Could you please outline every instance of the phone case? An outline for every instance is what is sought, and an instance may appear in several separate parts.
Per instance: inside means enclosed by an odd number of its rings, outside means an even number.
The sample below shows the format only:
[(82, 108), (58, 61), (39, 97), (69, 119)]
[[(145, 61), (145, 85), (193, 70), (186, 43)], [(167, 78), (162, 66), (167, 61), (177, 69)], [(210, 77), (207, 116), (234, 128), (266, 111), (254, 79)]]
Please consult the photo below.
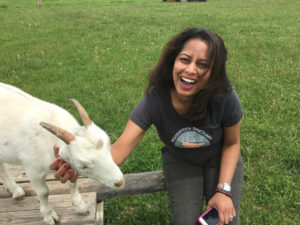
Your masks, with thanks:
[[(201, 225), (205, 225), (207, 224), (203, 224), (200, 219), (201, 218), (209, 212), (212, 208), (211, 207), (207, 209), (198, 219), (198, 220)], [(218, 223), (217, 225), (219, 225)]]

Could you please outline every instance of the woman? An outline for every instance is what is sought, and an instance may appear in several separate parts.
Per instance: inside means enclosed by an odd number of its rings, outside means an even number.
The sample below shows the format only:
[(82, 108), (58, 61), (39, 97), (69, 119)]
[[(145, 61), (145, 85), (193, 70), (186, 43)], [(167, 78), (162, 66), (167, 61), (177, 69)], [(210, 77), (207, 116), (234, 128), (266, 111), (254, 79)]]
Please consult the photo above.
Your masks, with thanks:
[[(241, 193), (243, 176), (243, 165), (240, 153), (240, 128), (242, 112), (239, 100), (226, 75), (225, 66), (227, 54), (223, 41), (218, 35), (209, 30), (196, 28), (188, 28), (173, 38), (165, 47), (157, 65), (150, 73), (149, 80), (144, 99), (139, 103), (133, 111), (122, 135), (111, 147), (111, 153), (115, 162), (119, 165), (126, 159), (143, 136), (150, 125), (154, 124), (164, 145), (161, 151), (164, 176), (171, 206), (172, 225), (192, 225), (197, 224), (197, 219), (201, 213), (203, 204), (203, 197), (207, 202), (209, 207), (215, 207), (219, 213), (220, 224), (239, 224), (239, 205)], [(62, 170), (56, 176), (61, 176)]]

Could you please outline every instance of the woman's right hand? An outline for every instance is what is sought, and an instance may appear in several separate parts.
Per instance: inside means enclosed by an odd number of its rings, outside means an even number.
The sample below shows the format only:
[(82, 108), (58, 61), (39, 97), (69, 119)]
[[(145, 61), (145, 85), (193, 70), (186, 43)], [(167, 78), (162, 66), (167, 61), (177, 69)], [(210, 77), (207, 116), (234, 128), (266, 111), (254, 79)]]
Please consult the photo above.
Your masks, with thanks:
[(221, 193), (216, 192), (213, 197), (209, 200), (208, 204), (208, 208), (211, 207), (217, 209), (219, 216), (219, 225), (229, 224), (233, 219), (236, 215), (235, 209), (231, 198)]
[(53, 174), (56, 179), (61, 181), (61, 183), (65, 183), (68, 180), (74, 183), (77, 179), (78, 178), (78, 174), (73, 171), (71, 167), (60, 158), (58, 154), (59, 150), (59, 147), (55, 145), (54, 146), (54, 154), (56, 159), (49, 165), (50, 170), (55, 170), (57, 171)]

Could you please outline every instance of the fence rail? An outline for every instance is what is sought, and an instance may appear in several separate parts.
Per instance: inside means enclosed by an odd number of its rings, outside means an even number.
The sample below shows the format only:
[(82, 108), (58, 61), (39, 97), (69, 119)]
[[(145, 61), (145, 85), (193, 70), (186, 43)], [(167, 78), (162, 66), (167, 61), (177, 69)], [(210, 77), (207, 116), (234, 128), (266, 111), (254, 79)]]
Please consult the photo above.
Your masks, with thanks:
[(120, 190), (115, 190), (105, 187), (102, 188), (100, 187), (97, 192), (97, 206), (96, 225), (104, 225), (104, 200), (110, 198), (122, 196), (130, 196), (140, 194), (150, 193), (162, 191), (166, 190), (164, 181), (164, 177), (162, 171), (156, 171), (154, 172), (149, 172), (130, 174), (125, 174), (125, 187)]
[[(129, 196), (141, 194), (157, 192), (166, 190), (165, 186), (164, 177), (162, 171), (156, 171), (152, 172), (145, 172), (141, 173), (125, 174), (125, 186), (121, 189), (112, 189), (93, 180), (88, 178), (78, 178), (78, 188), (81, 193), (96, 193), (95, 206), (96, 210), (95, 221), (95, 225), (104, 225), (104, 216), (103, 207), (105, 199), (123, 196)], [(8, 169), (18, 184), (18, 185), (22, 187), (25, 192), (26, 196), (36, 196), (36, 193), (33, 188), (29, 180), (21, 167), (12, 166), (8, 166)], [(56, 195), (69, 194), (70, 190), (67, 184), (63, 184), (53, 178), (53, 176), (49, 176), (47, 179), (47, 183), (49, 188), (49, 195)], [(4, 199), (11, 198), (11, 194), (7, 192), (7, 191), (0, 179), (0, 199), (1, 203), (8, 202)], [(13, 201), (8, 204), (12, 204), (12, 208), (16, 204)], [(16, 215), (20, 214), (16, 210)], [(63, 205), (63, 199), (61, 203)]]

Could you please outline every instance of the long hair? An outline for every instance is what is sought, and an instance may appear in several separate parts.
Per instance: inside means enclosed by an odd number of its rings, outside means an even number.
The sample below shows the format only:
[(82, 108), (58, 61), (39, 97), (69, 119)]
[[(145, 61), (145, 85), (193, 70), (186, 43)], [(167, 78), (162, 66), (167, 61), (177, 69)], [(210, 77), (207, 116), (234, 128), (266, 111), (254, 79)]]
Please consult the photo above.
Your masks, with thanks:
[(227, 51), (224, 45), (224, 43), (221, 37), (215, 33), (209, 30), (201, 28), (188, 28), (172, 38), (165, 46), (158, 62), (154, 69), (150, 71), (148, 79), (148, 84), (145, 90), (146, 96), (151, 88), (152, 88), (165, 93), (170, 91), (170, 89), (174, 88), (173, 75), (172, 76), (175, 59), (182, 50), (185, 44), (188, 40), (197, 38), (207, 43), (209, 51), (209, 67), (211, 70), (211, 74), (208, 81), (205, 86), (205, 88), (197, 93), (189, 109), (183, 116), (189, 120), (193, 121), (204, 122), (208, 119), (210, 110), (210, 103), (213, 98), (217, 96), (221, 96), (229, 93), (232, 89), (230, 82), (227, 77), (226, 72), (226, 68)]

